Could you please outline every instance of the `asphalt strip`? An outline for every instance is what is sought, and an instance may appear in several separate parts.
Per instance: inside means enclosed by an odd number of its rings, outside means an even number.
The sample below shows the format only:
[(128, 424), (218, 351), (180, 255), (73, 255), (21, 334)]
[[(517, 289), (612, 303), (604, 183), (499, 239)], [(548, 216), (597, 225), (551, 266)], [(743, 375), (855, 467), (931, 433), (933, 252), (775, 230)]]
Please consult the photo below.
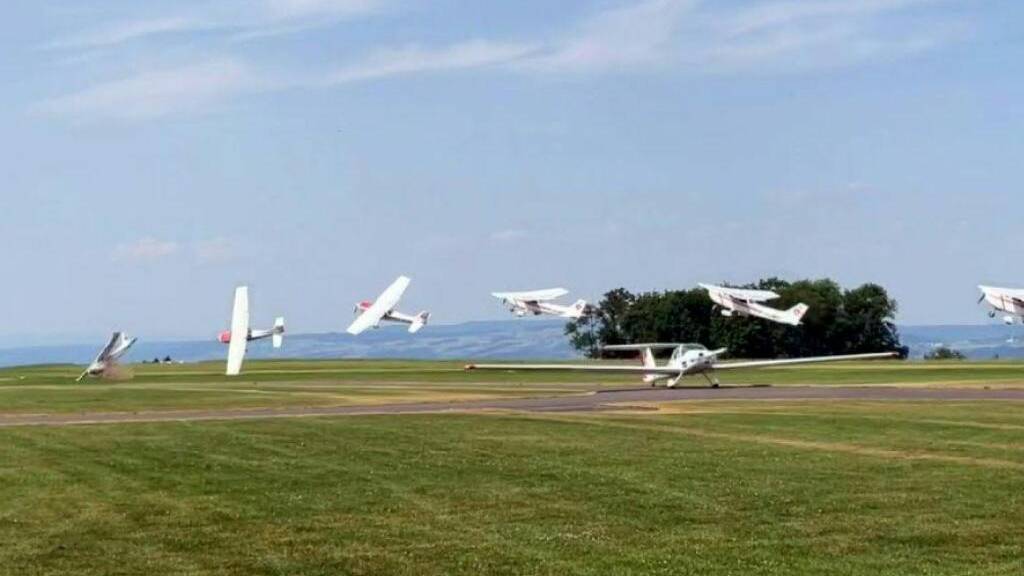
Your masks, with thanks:
[(513, 399), (493, 399), (442, 403), (435, 402), (323, 407), (276, 407), (256, 409), (215, 409), (137, 412), (105, 412), (50, 414), (0, 414), (0, 427), (41, 426), (63, 426), (97, 424), (251, 420), (255, 419), (403, 414), (452, 413), (497, 410), (529, 412), (587, 412), (613, 409), (618, 405), (631, 402), (705, 401), (710, 400), (859, 400), (882, 401), (945, 401), (1024, 400), (1024, 389), (931, 388), (869, 387), (757, 387), (745, 387), (653, 389), (649, 388), (606, 391), (575, 396), (541, 397)]

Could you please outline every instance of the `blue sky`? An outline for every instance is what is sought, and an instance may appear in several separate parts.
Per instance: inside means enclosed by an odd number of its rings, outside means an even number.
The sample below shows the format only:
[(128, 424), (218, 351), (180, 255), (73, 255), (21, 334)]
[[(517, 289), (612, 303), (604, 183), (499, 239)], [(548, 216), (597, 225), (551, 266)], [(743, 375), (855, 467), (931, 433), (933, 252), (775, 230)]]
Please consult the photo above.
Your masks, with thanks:
[(374, 295), (400, 273), (413, 277), (405, 308), (432, 308), (439, 323), (505, 317), (489, 291), (563, 285), (590, 299), (617, 285), (639, 290), (690, 287), (701, 281), (746, 282), (768, 274), (794, 278), (832, 276), (848, 286), (870, 281), (886, 285), (901, 303), (900, 321), (911, 323), (985, 322), (974, 287), (979, 282), (1024, 285), (1021, 169), (1024, 87), (1024, 6), (1012, 1), (922, 0), (650, 0), (473, 2), (450, 0), (229, 0), (221, 2), (13, 2), (0, 25), (0, 170), (5, 176), (0, 210), (6, 216), (0, 257), (6, 338), (68, 338), (122, 328), (151, 338), (208, 336), (226, 325), (233, 284), (250, 283), (257, 322), (284, 313), (295, 331), (341, 330), (350, 321), (352, 302)]

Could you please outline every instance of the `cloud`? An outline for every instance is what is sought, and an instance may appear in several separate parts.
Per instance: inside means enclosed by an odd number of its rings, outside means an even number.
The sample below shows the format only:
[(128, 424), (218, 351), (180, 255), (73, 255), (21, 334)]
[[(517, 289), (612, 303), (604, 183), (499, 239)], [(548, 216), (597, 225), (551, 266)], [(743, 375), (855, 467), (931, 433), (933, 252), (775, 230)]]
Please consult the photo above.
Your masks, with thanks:
[(152, 238), (144, 238), (135, 242), (116, 245), (111, 258), (116, 261), (147, 262), (157, 261), (176, 254), (180, 248), (176, 242), (159, 240)]
[(529, 232), (527, 230), (519, 229), (508, 229), (506, 230), (496, 231), (490, 235), (490, 240), (499, 243), (513, 243), (525, 239), (529, 236)]
[(238, 39), (248, 39), (296, 32), (312, 28), (331, 25), (346, 19), (367, 15), (380, 11), (386, 3), (385, 0), (267, 0), (253, 1), (233, 0), (235, 1), (181, 6), (178, 14), (132, 19), (116, 22), (105, 27), (56, 39), (45, 45), (46, 49), (60, 50), (110, 47), (159, 35), (216, 32)]
[(201, 264), (221, 264), (233, 260), (236, 255), (236, 244), (227, 238), (214, 238), (208, 240), (197, 242), (194, 246), (194, 252), (197, 262)]
[(964, 26), (953, 22), (900, 21), (882, 17), (936, 4), (939, 0), (771, 0), (752, 4), (728, 5), (698, 0), (644, 0), (599, 12), (588, 19), (572, 34), (548, 44), (543, 52), (518, 64), (522, 70), (561, 73), (633, 72), (655, 68), (704, 73), (784, 72), (843, 66), (871, 59), (911, 54), (935, 48), (958, 38)]
[(574, 34), (552, 43), (544, 53), (524, 63), (522, 68), (546, 71), (590, 72), (647, 65), (671, 58), (674, 43), (683, 17), (691, 12), (699, 3), (695, 0), (645, 0), (640, 2), (610, 9), (598, 13), (585, 21)]
[[(76, 118), (146, 119), (182, 112), (200, 112), (236, 96), (261, 91), (326, 88), (415, 74), (494, 69), (523, 74), (580, 74), (663, 73), (733, 75), (797, 73), (907, 56), (935, 49), (965, 36), (966, 24), (939, 16), (918, 19), (920, 9), (936, 4), (941, 0), (766, 0), (755, 4), (713, 3), (707, 0), (641, 0), (621, 4), (592, 14), (564, 36), (551, 39), (505, 40), (472, 39), (432, 47), (410, 45), (372, 50), (360, 58), (297, 76), (277, 73), (229, 56), (174, 68), (151, 70), (43, 101), (36, 108), (55, 115)], [(379, 10), (385, 0), (261, 0), (244, 15), (240, 4), (229, 3), (231, 18), (223, 14), (142, 21), (111, 28), (103, 34), (77, 39), (85, 43), (118, 43), (156, 34), (230, 24), (235, 34), (269, 34), (284, 28), (307, 25)]]
[(380, 51), (355, 64), (338, 69), (317, 82), (326, 85), (335, 85), (422, 72), (435, 72), (479, 68), (512, 63), (537, 49), (534, 45), (519, 43), (496, 43), (478, 40), (460, 43), (436, 49), (427, 49), (415, 46)]
[(232, 59), (214, 59), (202, 63), (164, 70), (150, 71), (101, 84), (76, 92), (44, 101), (37, 106), (37, 110), (55, 115), (80, 119), (87, 118), (141, 119), (157, 117), (180, 111), (201, 111), (231, 95), (255, 89), (261, 84), (244, 64)]

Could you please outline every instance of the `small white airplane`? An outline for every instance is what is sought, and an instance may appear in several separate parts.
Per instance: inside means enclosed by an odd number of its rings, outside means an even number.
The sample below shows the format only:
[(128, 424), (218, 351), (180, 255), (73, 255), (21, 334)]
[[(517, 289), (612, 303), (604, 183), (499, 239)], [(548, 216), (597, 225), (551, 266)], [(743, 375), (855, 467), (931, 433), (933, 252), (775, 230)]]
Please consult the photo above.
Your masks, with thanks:
[(989, 318), (995, 318), (998, 311), (1006, 314), (1002, 319), (1003, 323), (1010, 325), (1014, 324), (1018, 318), (1024, 319), (1024, 289), (1010, 289), (979, 285), (982, 295), (978, 303), (985, 302), (993, 308), (989, 313)]
[(780, 310), (763, 305), (764, 302), (779, 298), (779, 295), (772, 291), (729, 288), (715, 285), (700, 283), (699, 286), (707, 291), (712, 301), (721, 308), (721, 315), (729, 317), (734, 316), (752, 316), (783, 324), (798, 326), (809, 307), (801, 302), (787, 310)]
[(414, 316), (401, 313), (395, 310), (411, 281), (408, 277), (400, 276), (374, 301), (365, 301), (357, 303), (354, 310), (356, 318), (347, 329), (348, 334), (358, 335), (370, 328), (378, 328), (382, 321), (396, 322), (409, 325), (408, 332), (414, 334), (421, 330), (429, 321), (430, 313), (426, 311), (422, 311)]
[(137, 338), (130, 338), (122, 332), (115, 332), (106, 346), (100, 352), (94, 360), (76, 380), (78, 383), (87, 376), (102, 376), (115, 367), (122, 356), (124, 356), (137, 340)]
[(528, 314), (538, 315), (547, 314), (569, 319), (579, 319), (585, 311), (587, 304), (586, 300), (579, 300), (570, 306), (560, 305), (550, 302), (570, 293), (562, 288), (549, 289), (521, 292), (496, 292), (491, 294), (502, 301), (516, 317), (522, 317)]
[(285, 331), (285, 324), (283, 316), (276, 318), (273, 328), (264, 330), (253, 330), (250, 326), (249, 297), (247, 286), (238, 286), (235, 291), (231, 325), (230, 330), (224, 331), (219, 334), (219, 341), (224, 344), (228, 344), (228, 351), (226, 375), (231, 376), (236, 376), (240, 374), (249, 341), (258, 340), (271, 337), (273, 348), (280, 348), (283, 343), (283, 335)]
[[(542, 371), (571, 371), (641, 375), (644, 382), (653, 386), (664, 380), (668, 388), (674, 388), (684, 376), (699, 374), (705, 377), (713, 388), (720, 385), (715, 373), (721, 370), (742, 369), (840, 361), (894, 358), (898, 356), (896, 352), (828, 356), (775, 360), (726, 362), (718, 363), (718, 356), (726, 352), (725, 348), (710, 350), (699, 344), (675, 344), (657, 343), (607, 346), (602, 349), (612, 351), (637, 351), (641, 353), (641, 366), (633, 366), (598, 364), (472, 364), (464, 367), (469, 370)], [(655, 361), (653, 351), (660, 349), (674, 349), (671, 358), (664, 366), (658, 366)]]

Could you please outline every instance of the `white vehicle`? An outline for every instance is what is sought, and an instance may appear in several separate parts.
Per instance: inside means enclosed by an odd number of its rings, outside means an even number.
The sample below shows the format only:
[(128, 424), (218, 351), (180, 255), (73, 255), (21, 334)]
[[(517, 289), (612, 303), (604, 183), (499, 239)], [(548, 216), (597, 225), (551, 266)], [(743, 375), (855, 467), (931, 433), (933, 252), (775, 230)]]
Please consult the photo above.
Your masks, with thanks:
[(752, 316), (783, 324), (798, 326), (809, 307), (801, 302), (787, 310), (780, 310), (766, 306), (762, 303), (776, 299), (780, 296), (773, 291), (729, 288), (715, 285), (700, 283), (699, 286), (707, 291), (712, 301), (721, 308), (721, 314), (728, 317), (735, 316)]
[[(605, 373), (636, 374), (643, 377), (643, 381), (653, 386), (662, 381), (670, 388), (675, 387), (684, 376), (699, 374), (705, 377), (713, 388), (720, 385), (715, 373), (721, 370), (755, 368), (814, 363), (891, 358), (899, 356), (896, 352), (827, 356), (777, 360), (747, 361), (720, 363), (717, 358), (727, 349), (709, 350), (701, 344), (658, 344), (609, 345), (602, 349), (612, 351), (637, 351), (641, 353), (641, 366), (597, 364), (473, 364), (466, 366), (466, 370), (547, 371), (571, 371)], [(664, 366), (658, 366), (655, 361), (653, 351), (659, 349), (673, 349), (671, 357)]]
[(1014, 289), (1002, 288), (980, 285), (982, 296), (978, 303), (985, 302), (993, 308), (989, 312), (989, 318), (995, 318), (998, 312), (1006, 313), (1001, 320), (1008, 325), (1012, 325), (1019, 319), (1024, 318), (1024, 289)]
[(236, 376), (240, 374), (249, 341), (258, 340), (271, 337), (273, 348), (280, 348), (283, 343), (283, 335), (285, 331), (285, 324), (283, 316), (276, 318), (273, 328), (264, 330), (253, 330), (250, 326), (250, 320), (248, 288), (244, 286), (238, 286), (235, 291), (231, 325), (230, 330), (224, 331), (219, 334), (219, 342), (228, 345), (226, 376)]
[(106, 346), (100, 352), (94, 360), (76, 380), (77, 383), (87, 376), (102, 376), (115, 367), (122, 356), (124, 356), (137, 340), (137, 338), (130, 338), (122, 332), (115, 332)]
[(358, 335), (370, 328), (378, 328), (382, 321), (394, 322), (408, 325), (408, 333), (414, 334), (421, 330), (429, 322), (430, 312), (422, 311), (415, 315), (407, 315), (395, 310), (411, 281), (408, 277), (400, 276), (374, 301), (364, 301), (356, 304), (354, 311), (357, 317), (347, 329), (348, 334)]
[(528, 314), (538, 315), (547, 314), (569, 319), (579, 319), (586, 310), (587, 302), (581, 299), (569, 306), (551, 303), (553, 301), (570, 293), (563, 288), (548, 289), (522, 292), (496, 292), (491, 294), (502, 301), (516, 317), (522, 317)]

